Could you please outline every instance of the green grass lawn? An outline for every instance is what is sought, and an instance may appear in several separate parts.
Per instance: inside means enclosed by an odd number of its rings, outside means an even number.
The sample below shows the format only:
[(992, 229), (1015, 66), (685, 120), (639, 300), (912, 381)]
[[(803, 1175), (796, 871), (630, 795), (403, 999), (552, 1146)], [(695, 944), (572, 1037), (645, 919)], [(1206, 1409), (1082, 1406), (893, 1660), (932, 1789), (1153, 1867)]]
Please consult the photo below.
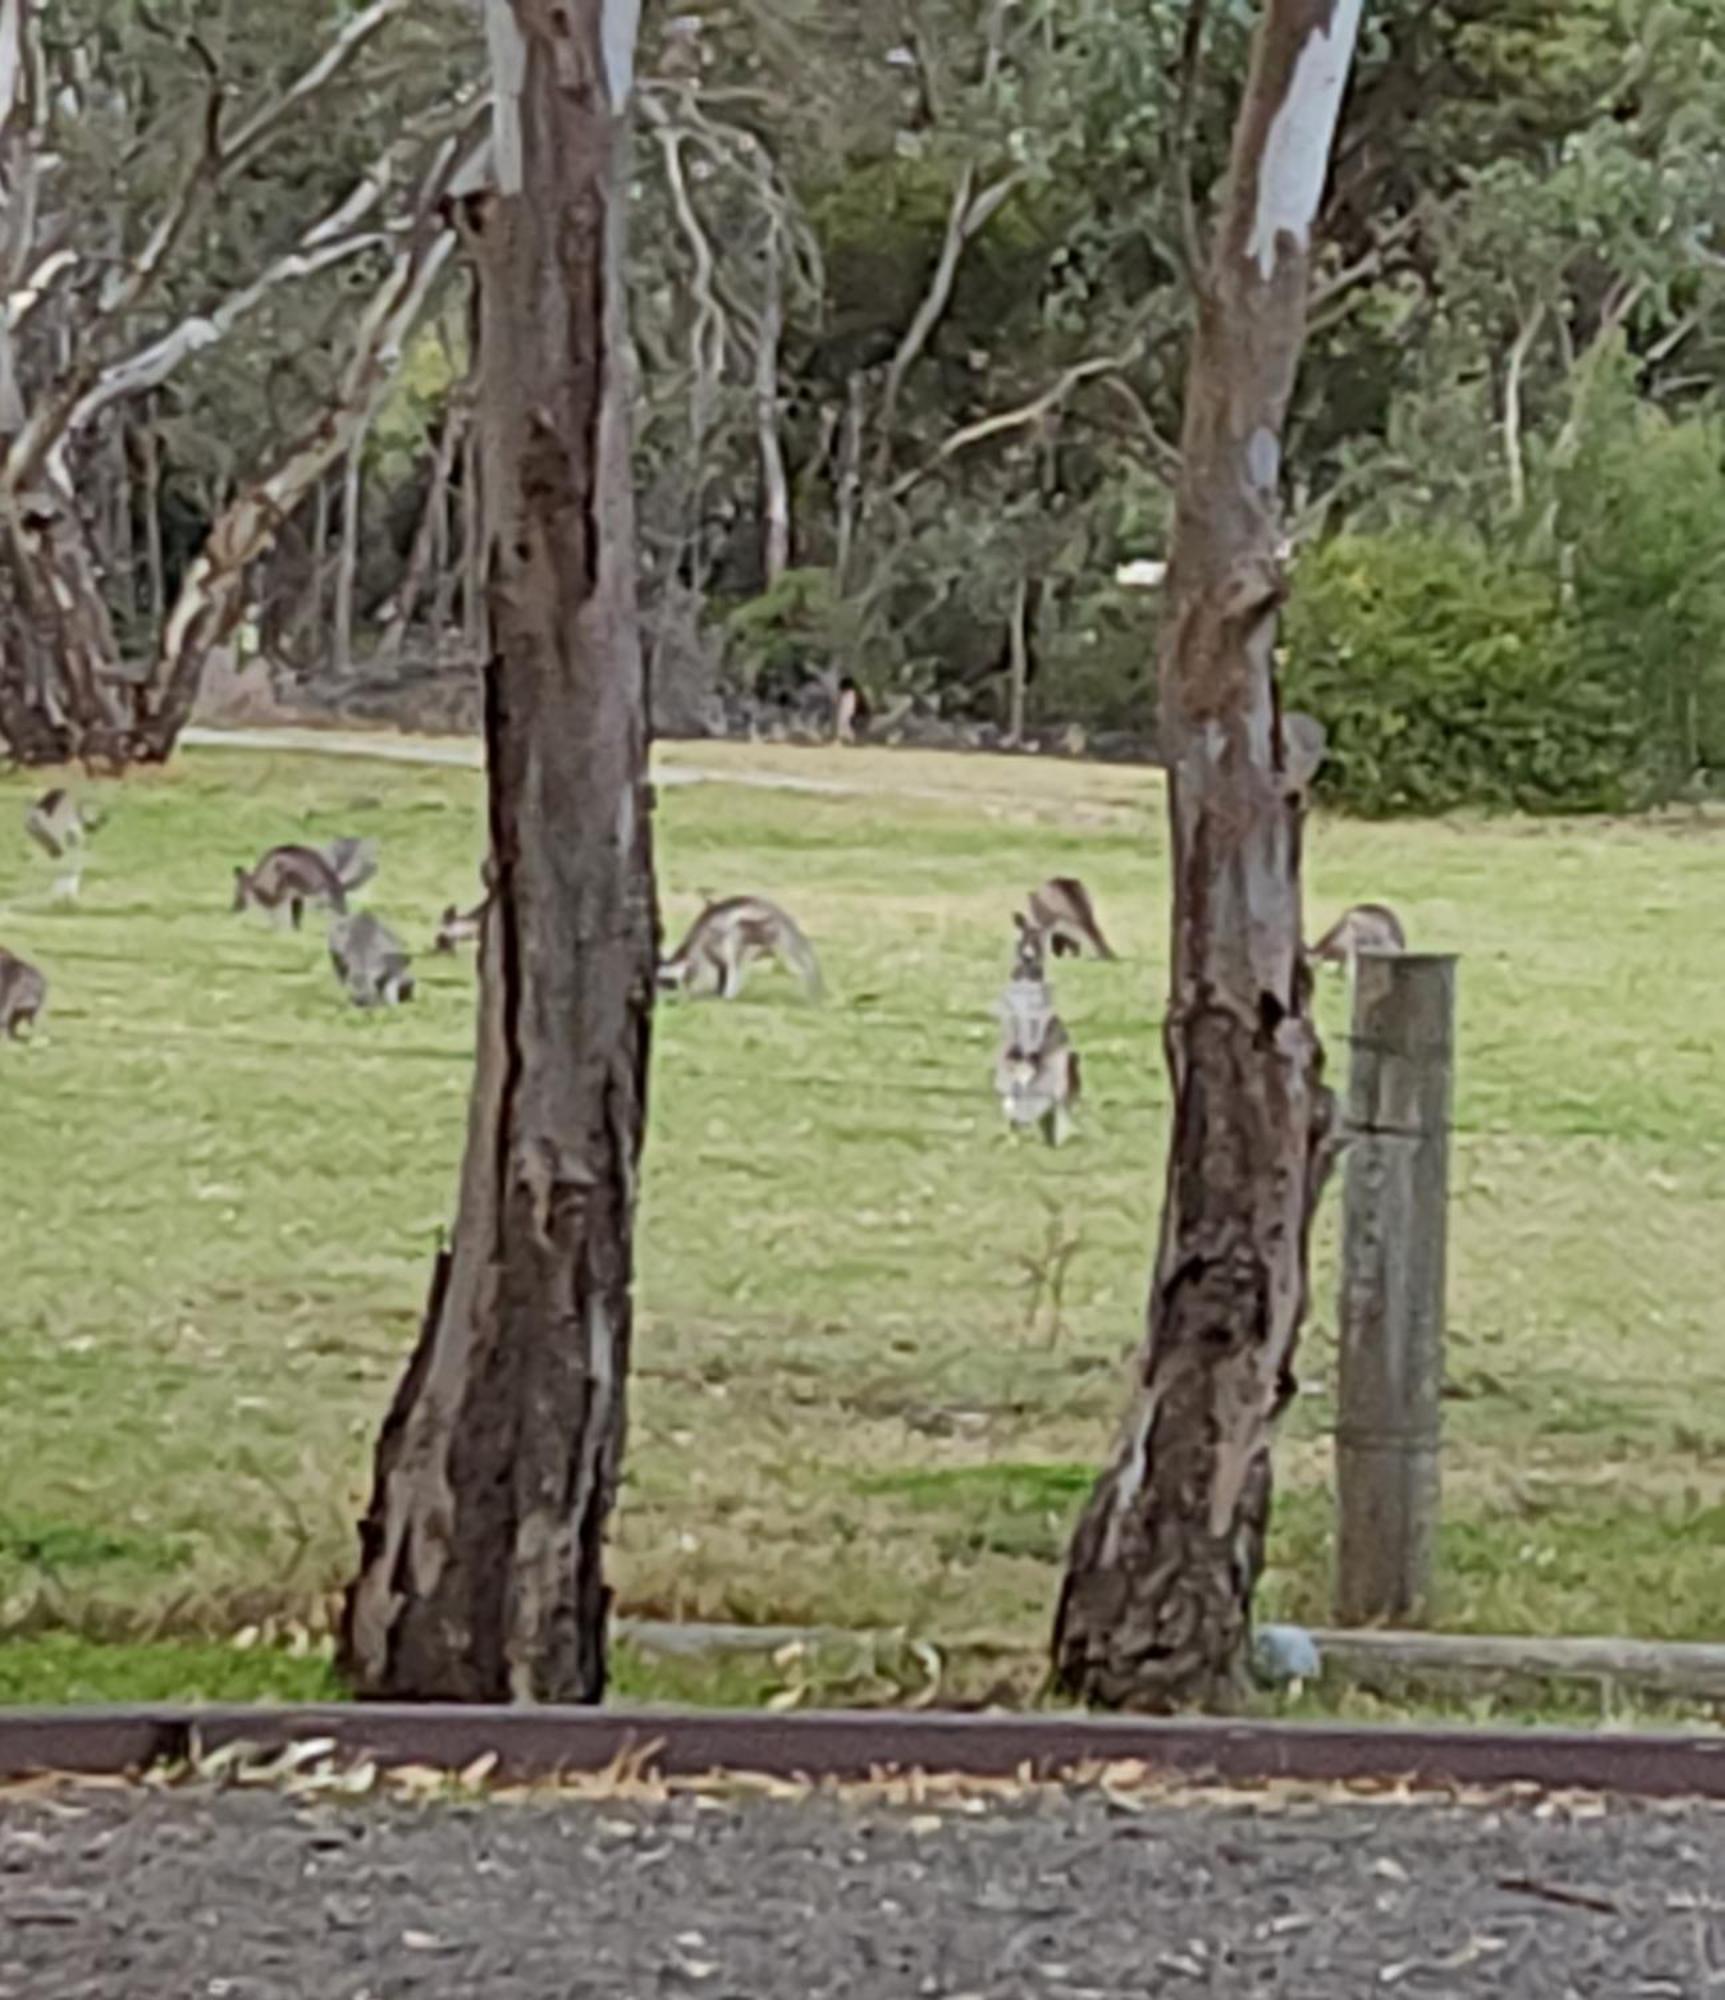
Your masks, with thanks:
[[(711, 784), (663, 788), (657, 831), (667, 928), (680, 928), (705, 890), (759, 889), (785, 900), (817, 941), (832, 993), (820, 1008), (769, 976), (737, 1004), (666, 1007), (657, 1030), (628, 1475), (615, 1535), (620, 1608), (658, 1616), (899, 1626), (933, 1638), (1042, 1642), (1066, 1526), (1110, 1440), (1144, 1295), (1167, 1114), (1157, 1024), (1165, 971), (1166, 834), (1152, 774), (1014, 760), (690, 746), (665, 762), (843, 778), (863, 797)], [(0, 780), (0, 942), (41, 962), (53, 985), (39, 1044), (0, 1048), (0, 1154), (8, 1174), (0, 1310), (0, 1631), (35, 1636), (39, 1673), (0, 1672), (0, 1698), (109, 1684), (51, 1663), (74, 1641), (173, 1642), (165, 1685), (233, 1692), (197, 1650), (246, 1628), (319, 1637), (350, 1559), (373, 1433), (415, 1329), (437, 1230), (449, 1220), (470, 1064), (472, 962), (422, 956), (418, 1004), (372, 1019), (342, 1004), (315, 923), (300, 938), (229, 913), (232, 868), (277, 840), (375, 832), (384, 864), (365, 901), (424, 947), (444, 903), (476, 894), (481, 781), (467, 771), (217, 750), (115, 786), (77, 908), (60, 911), (17, 823), (30, 783)], [(1394, 901), (1418, 944), (1462, 952), (1441, 1622), (1456, 1628), (1716, 1638), (1725, 1624), (1725, 1362), (1720, 1296), (1725, 1132), (1725, 829), (1666, 823), (1315, 824), (1308, 863), (1313, 927), (1356, 897)], [(1014, 899), (1050, 872), (1082, 873), (1124, 958), (1056, 971), (1090, 1092), (1079, 1139), (1061, 1152), (1003, 1142), (988, 1077)], [(1265, 1612), (1322, 1620), (1329, 1592), (1335, 1197), (1320, 1228), (1315, 1308), (1284, 1443)], [(1073, 1237), (1061, 1310), (1033, 1312), (1032, 1269)], [(317, 1691), (316, 1659), (258, 1670), (265, 1690)], [(1325, 980), (1322, 1011), (1341, 1071), (1342, 983)]]

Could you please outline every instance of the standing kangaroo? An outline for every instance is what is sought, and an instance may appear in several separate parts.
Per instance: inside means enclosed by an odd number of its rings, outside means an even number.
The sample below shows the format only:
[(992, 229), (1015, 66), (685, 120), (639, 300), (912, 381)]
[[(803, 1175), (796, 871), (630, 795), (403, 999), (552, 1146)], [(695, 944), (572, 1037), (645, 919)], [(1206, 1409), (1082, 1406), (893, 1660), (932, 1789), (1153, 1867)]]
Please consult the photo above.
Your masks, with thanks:
[(994, 1084), (1010, 1128), (1015, 1131), (1038, 1125), (1047, 1144), (1060, 1145), (1071, 1132), (1072, 1112), (1081, 1094), (1081, 1065), (1067, 1029), (1054, 1008), (1052, 992), (1046, 978), (1044, 933), (1019, 913), (1013, 918), (1019, 931), (1010, 976), (997, 1007), (1002, 1033), (994, 1070)]
[(86, 808), (64, 787), (55, 787), (43, 793), (27, 807), (23, 818), (27, 836), (52, 859), (62, 859), (84, 844), (86, 837), (101, 824), (101, 815), (95, 807)]
[(56, 894), (68, 900), (77, 898), (83, 870), (83, 851), (88, 837), (101, 823), (102, 815), (97, 807), (83, 807), (69, 790), (56, 786), (41, 795), (26, 808), (23, 824), (28, 838), (50, 859), (67, 863), (66, 870), (56, 879)]
[(347, 891), (325, 854), (304, 846), (291, 844), (271, 848), (250, 871), (236, 865), (233, 909), (237, 912), (255, 905), (275, 915), (286, 906), (294, 929), (299, 931), (307, 904), (323, 904), (340, 915), (347, 911)]

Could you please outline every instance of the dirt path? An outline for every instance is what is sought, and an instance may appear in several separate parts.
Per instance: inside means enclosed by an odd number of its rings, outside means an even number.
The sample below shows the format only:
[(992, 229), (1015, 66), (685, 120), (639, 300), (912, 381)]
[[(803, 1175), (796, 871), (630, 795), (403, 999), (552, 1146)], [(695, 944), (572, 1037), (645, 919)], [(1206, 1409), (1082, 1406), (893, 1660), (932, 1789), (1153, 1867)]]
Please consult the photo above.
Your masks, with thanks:
[[(987, 814), (1054, 816), (1080, 824), (1104, 823), (1142, 813), (1151, 796), (1152, 775), (1141, 766), (1099, 766), (999, 755), (872, 748), (835, 752), (809, 746), (721, 744), (722, 762), (684, 762), (681, 746), (655, 746), (652, 775), (655, 786), (713, 784), (839, 798), (895, 798), (977, 810)], [(276, 753), (303, 753), (475, 770), (483, 767), (482, 745), (475, 739), (433, 738), (283, 725), (254, 728), (188, 727), (179, 741), (188, 747)], [(826, 763), (840, 757), (855, 769), (854, 777), (786, 769), (788, 762)], [(908, 774), (917, 768), (945, 773), (944, 782), (920, 782)]]
[(1115, 2000), (1115, 1996), (1276, 1994), (1291, 2000), (1596, 1996), (1601, 2000), (1698, 2000), (1725, 1981), (1725, 1820), (1716, 1809), (1557, 1801), (1509, 1806), (1210, 1793), (1148, 1802), (1044, 1793), (982, 1811), (888, 1809), (839, 1801), (402, 1807), (289, 1799), (267, 1793), (98, 1791), (0, 1802), (0, 2000), (402, 2000), (403, 1995), (538, 2000), (710, 1995), (712, 2000), (984, 2000)]
[[(226, 748), (270, 753), (300, 753), (477, 770), (483, 768), (483, 746), (475, 739), (424, 739), (284, 726), (279, 728), (186, 728), (179, 741), (195, 748)], [(775, 790), (805, 790), (843, 794), (856, 789), (832, 781), (804, 780), (773, 774), (727, 774), (694, 767), (658, 765), (653, 772), (654, 783), (675, 785), (702, 782), (744, 783)]]

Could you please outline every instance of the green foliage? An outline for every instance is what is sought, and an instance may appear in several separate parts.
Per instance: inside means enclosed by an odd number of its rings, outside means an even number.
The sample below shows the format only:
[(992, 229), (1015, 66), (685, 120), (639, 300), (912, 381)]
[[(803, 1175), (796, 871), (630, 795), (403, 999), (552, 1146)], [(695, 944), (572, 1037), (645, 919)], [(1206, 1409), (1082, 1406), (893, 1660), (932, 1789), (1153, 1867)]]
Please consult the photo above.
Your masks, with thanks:
[(851, 608), (839, 597), (831, 571), (823, 568), (788, 569), (773, 586), (734, 608), (725, 619), (728, 667), (741, 686), (766, 696), (788, 695), (837, 658), (846, 657), (854, 623)]
[(1286, 623), (1286, 702), (1315, 714), (1329, 730), (1331, 751), (1318, 781), (1324, 797), (1365, 815), (1439, 811), (1465, 805), (1544, 811), (1617, 810), (1636, 796), (1641, 774), (1641, 733), (1623, 682), (1581, 644), (1550, 576), (1495, 552), (1462, 531), (1409, 528), (1374, 535), (1342, 535), (1301, 559)]
[(423, 325), (408, 343), (398, 373), (380, 403), (370, 429), (367, 455), (371, 472), (393, 486), (404, 484), (419, 472), (450, 391), (468, 365), (459, 314), (452, 312), (445, 314), (446, 325)]
[(1702, 771), (1725, 770), (1725, 426), (1714, 416), (1675, 420), (1637, 400), (1621, 368), (1601, 367), (1590, 382), (1579, 414), (1580, 446), (1556, 477), (1558, 534), (1573, 576), (1581, 648), (1601, 678), (1615, 674), (1641, 706), (1650, 765), (1665, 796)]

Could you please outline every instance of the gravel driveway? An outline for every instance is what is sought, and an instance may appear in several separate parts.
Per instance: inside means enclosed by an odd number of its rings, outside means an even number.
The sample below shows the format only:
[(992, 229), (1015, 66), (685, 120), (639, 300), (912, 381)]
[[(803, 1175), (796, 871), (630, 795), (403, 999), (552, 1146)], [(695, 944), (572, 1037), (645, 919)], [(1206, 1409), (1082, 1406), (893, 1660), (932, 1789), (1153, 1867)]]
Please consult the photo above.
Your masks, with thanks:
[(899, 1996), (1297, 1996), (1297, 2000), (1486, 1994), (1628, 2000), (1725, 1994), (1725, 1820), (1716, 1808), (1551, 1802), (1508, 1806), (1214, 1794), (1120, 1805), (1099, 1794), (1040, 1793), (972, 1812), (809, 1801), (439, 1805), (298, 1801), (262, 1792), (80, 1790), (0, 1801), (0, 1995), (6, 2000), (397, 2000), (397, 1996), (475, 1996), (475, 2000), (584, 2000), (589, 1996), (699, 1996), (699, 2000), (899, 2000)]

